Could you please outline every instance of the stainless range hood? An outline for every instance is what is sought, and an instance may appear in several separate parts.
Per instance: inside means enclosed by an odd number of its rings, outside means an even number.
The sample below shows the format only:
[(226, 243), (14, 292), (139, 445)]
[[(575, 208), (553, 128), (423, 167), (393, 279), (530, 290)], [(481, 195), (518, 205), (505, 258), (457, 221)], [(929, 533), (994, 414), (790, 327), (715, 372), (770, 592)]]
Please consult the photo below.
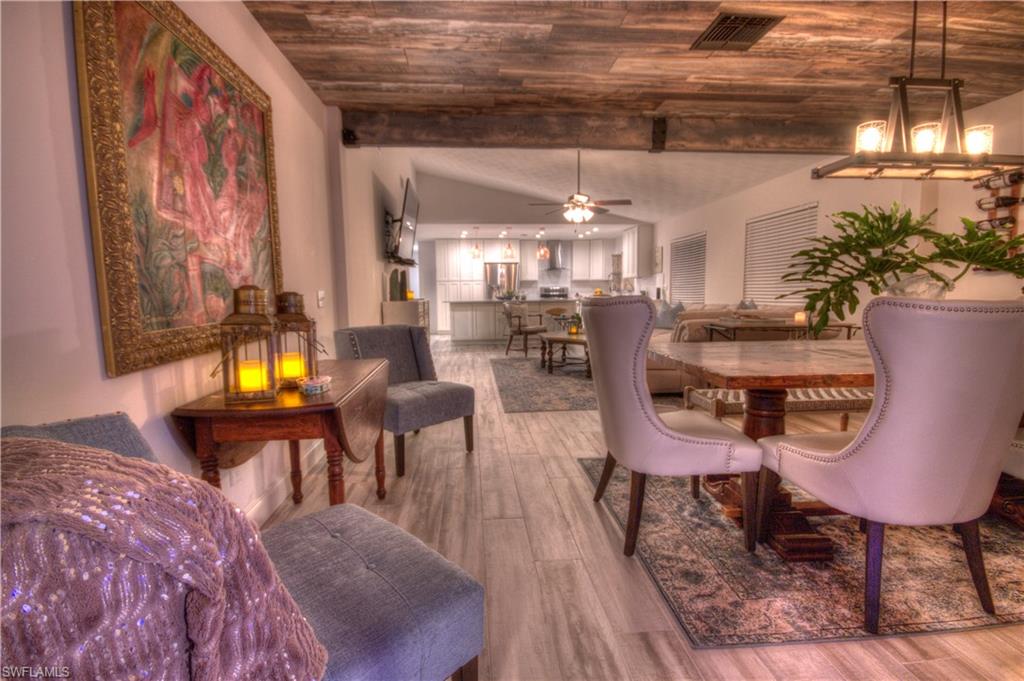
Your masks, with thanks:
[(558, 241), (548, 241), (546, 244), (550, 254), (548, 261), (548, 270), (562, 270), (567, 268), (567, 257), (568, 249), (564, 242)]

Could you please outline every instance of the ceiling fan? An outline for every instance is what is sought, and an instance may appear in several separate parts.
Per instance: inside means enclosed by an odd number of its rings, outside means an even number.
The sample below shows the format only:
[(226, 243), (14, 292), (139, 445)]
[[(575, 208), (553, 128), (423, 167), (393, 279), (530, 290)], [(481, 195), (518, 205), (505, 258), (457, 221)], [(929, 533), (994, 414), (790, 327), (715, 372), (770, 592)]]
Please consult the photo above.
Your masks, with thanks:
[(589, 221), (596, 215), (611, 212), (603, 206), (627, 206), (632, 205), (631, 199), (599, 200), (592, 200), (590, 196), (581, 192), (580, 185), (580, 150), (577, 150), (577, 192), (570, 195), (565, 203), (531, 203), (530, 206), (559, 206), (554, 210), (545, 214), (550, 214), (562, 211), (563, 216), (567, 221), (577, 224)]

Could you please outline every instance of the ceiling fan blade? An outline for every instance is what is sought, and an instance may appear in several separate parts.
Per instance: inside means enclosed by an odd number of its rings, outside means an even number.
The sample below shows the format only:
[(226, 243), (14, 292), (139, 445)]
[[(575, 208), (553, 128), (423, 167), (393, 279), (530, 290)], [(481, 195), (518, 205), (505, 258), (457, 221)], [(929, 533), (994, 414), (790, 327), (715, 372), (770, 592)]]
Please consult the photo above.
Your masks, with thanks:
[(592, 210), (595, 214), (605, 214), (610, 212), (608, 209), (596, 206), (592, 208)]
[(551, 215), (557, 213), (563, 212), (564, 208), (563, 206), (559, 206), (561, 207), (554, 209), (556, 210), (549, 211), (544, 213), (544, 215)]
[(527, 205), (534, 206), (563, 206), (564, 204), (562, 203), (550, 202), (547, 202), (543, 203), (531, 203)]
[(628, 206), (632, 205), (632, 201), (629, 199), (619, 199), (615, 200), (603, 200), (593, 201), (594, 205), (600, 206), (619, 205)]

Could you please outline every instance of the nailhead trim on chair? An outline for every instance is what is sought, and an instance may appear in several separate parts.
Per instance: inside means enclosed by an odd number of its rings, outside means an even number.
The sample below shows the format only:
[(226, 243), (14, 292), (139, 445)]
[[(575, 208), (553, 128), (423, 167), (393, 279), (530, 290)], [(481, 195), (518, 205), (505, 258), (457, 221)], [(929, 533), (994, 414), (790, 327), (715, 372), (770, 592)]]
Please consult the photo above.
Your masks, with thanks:
[(586, 298), (583, 303), (583, 307), (600, 307), (633, 304), (646, 301), (648, 316), (633, 357), (633, 388), (642, 412), (649, 423), (659, 434), (670, 439), (691, 444), (715, 447), (727, 447), (726, 460), (726, 471), (730, 471), (735, 452), (735, 445), (727, 441), (696, 439), (666, 428), (661, 420), (648, 411), (644, 396), (650, 401), (650, 395), (646, 385), (640, 387), (637, 382), (637, 375), (645, 375), (645, 372), (638, 372), (636, 368), (641, 359), (641, 353), (645, 353), (653, 329), (654, 315), (653, 305), (648, 299), (638, 296), (633, 297), (595, 298)]
[[(833, 456), (822, 456), (794, 448), (786, 443), (780, 443), (777, 450), (823, 463), (834, 463), (847, 459), (861, 450), (884, 419), (889, 405), (889, 389), (888, 370), (873, 336), (868, 311), (874, 307), (885, 306), (930, 311), (968, 312), (987, 314), (1019, 314), (1024, 312), (1024, 304), (1011, 304), (1000, 306), (981, 306), (966, 304), (951, 304), (909, 301), (905, 299), (885, 298), (876, 298), (865, 307), (863, 318), (863, 329), (864, 335), (872, 351), (872, 356), (876, 363), (875, 390), (876, 400), (864, 426), (860, 431), (854, 441), (845, 449)], [(877, 399), (879, 392), (881, 386), (881, 401)], [(779, 461), (781, 469), (781, 457), (777, 457)]]

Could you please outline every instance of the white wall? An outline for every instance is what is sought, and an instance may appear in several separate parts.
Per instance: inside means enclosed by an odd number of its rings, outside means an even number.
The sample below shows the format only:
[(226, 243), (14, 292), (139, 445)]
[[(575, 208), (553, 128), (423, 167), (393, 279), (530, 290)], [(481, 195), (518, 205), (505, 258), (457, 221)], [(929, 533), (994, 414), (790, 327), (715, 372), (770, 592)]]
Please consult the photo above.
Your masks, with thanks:
[[(110, 379), (104, 370), (82, 157), (70, 3), (2, 3), (2, 423), (35, 423), (118, 410), (126, 411), (140, 428), (162, 462), (182, 471), (199, 472), (193, 457), (173, 431), (167, 415), (176, 406), (219, 387), (209, 374), (217, 358), (212, 354)], [(271, 96), (285, 288), (303, 293), (319, 328), (329, 332), (335, 325), (326, 109), (240, 2), (181, 3), (181, 8)], [(257, 458), (221, 476), (225, 494), (259, 522), (288, 495), (285, 447), (274, 445)], [(328, 306), (318, 310), (315, 304), (317, 289), (328, 291)]]
[(414, 175), (412, 164), (407, 154), (373, 147), (341, 148), (341, 179), (344, 228), (345, 285), (348, 299), (348, 317), (341, 325), (357, 326), (379, 324), (381, 320), (381, 302), (385, 300), (386, 288), (385, 278), (393, 267), (386, 262), (384, 255), (384, 211), (398, 218), (401, 214), (405, 181)]
[[(982, 215), (974, 206), (974, 200), (982, 194), (968, 183), (949, 181), (922, 182), (886, 180), (811, 180), (810, 170), (837, 157), (823, 157), (821, 161), (686, 212), (674, 219), (660, 222), (655, 226), (655, 245), (664, 246), (665, 268), (664, 281), (668, 281), (669, 252), (671, 240), (694, 232), (707, 231), (706, 302), (711, 303), (735, 303), (742, 298), (745, 225), (749, 218), (808, 202), (819, 202), (818, 233), (823, 234), (832, 229), (829, 215), (842, 210), (859, 210), (862, 205), (878, 205), (886, 207), (896, 200), (920, 214), (939, 208), (935, 219), (937, 227), (945, 232), (961, 229), (959, 215), (980, 219)], [(965, 113), (967, 124), (986, 122), (995, 125), (995, 153), (1024, 154), (1024, 91)], [(960, 298), (979, 297), (1014, 297), (1019, 294), (1020, 282), (1008, 274), (971, 274), (959, 282), (950, 297)], [(743, 155), (737, 155), (736, 162), (741, 164)]]

